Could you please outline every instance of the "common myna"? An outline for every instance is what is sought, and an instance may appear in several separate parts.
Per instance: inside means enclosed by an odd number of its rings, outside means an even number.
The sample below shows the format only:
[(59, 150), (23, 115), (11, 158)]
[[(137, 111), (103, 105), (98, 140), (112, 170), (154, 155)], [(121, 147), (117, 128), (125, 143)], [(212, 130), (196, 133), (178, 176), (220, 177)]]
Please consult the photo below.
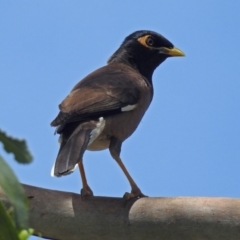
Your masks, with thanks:
[(94, 195), (87, 182), (83, 165), (83, 155), (86, 150), (90, 150), (95, 151), (109, 148), (110, 154), (116, 161), (126, 176), (131, 186), (131, 193), (127, 193), (123, 196), (127, 199), (135, 197), (143, 197), (143, 194), (126, 169), (120, 157), (122, 143), (134, 132), (151, 102), (153, 97), (153, 93), (152, 76), (154, 71), (166, 58), (174, 56), (184, 56), (184, 53), (178, 49), (169, 41), (161, 35), (152, 31), (143, 30), (137, 31), (128, 36), (114, 54), (108, 60), (107, 65), (93, 72), (77, 83), (68, 96), (62, 102), (59, 106), (60, 111), (57, 117), (52, 121), (51, 126), (57, 127), (56, 131), (60, 136), (60, 149), (56, 160), (52, 170), (52, 175), (59, 176), (66, 175), (72, 172), (78, 166), (80, 171), (83, 187), (81, 191), (82, 196), (89, 195)]

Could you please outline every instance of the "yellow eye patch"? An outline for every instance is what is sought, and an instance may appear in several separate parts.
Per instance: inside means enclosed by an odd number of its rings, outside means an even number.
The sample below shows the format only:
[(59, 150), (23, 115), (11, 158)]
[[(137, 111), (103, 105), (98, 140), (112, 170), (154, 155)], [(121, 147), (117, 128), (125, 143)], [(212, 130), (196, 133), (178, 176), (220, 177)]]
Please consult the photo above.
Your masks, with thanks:
[(141, 37), (140, 37), (136, 40), (139, 42), (144, 46), (148, 48), (154, 48), (150, 46), (146, 43), (146, 40), (152, 35), (146, 35)]

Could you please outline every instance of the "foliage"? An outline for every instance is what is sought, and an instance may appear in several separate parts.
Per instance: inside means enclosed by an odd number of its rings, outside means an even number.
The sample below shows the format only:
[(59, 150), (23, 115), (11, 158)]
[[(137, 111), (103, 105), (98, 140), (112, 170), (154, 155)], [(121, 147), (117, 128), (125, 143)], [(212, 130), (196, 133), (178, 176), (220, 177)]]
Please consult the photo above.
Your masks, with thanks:
[[(27, 198), (22, 187), (14, 173), (3, 158), (4, 157), (0, 156), (0, 186), (10, 201), (11, 205), (8, 209), (0, 201), (0, 240), (25, 240), (33, 233), (33, 229), (29, 229), (28, 220), (28, 209)], [(32, 157), (28, 149), (25, 141), (21, 140), (8, 136), (4, 132), (0, 130), (0, 142), (2, 142), (4, 150), (9, 153), (13, 154), (16, 161), (20, 163), (28, 163), (32, 161)]]
[(13, 153), (15, 160), (19, 162), (20, 163), (28, 163), (32, 161), (32, 157), (27, 147), (26, 142), (25, 140), (22, 140), (9, 136), (8, 137), (6, 133), (0, 130), (0, 142), (4, 143), (3, 144), (4, 150), (9, 153)]

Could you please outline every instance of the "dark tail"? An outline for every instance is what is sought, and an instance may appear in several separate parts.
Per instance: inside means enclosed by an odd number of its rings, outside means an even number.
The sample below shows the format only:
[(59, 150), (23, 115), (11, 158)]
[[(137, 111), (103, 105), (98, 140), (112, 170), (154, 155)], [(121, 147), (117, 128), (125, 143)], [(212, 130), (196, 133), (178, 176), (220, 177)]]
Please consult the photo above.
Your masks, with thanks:
[(59, 152), (57, 158), (51, 172), (52, 177), (53, 176), (58, 176), (66, 175), (72, 173), (77, 165), (78, 162), (82, 161), (82, 158), (85, 151), (88, 145), (91, 136), (90, 135), (91, 132), (96, 126), (90, 122), (84, 122), (86, 123), (81, 123), (72, 133), (69, 137), (66, 138), (65, 134), (64, 136), (64, 130), (60, 137), (61, 138), (61, 144)]

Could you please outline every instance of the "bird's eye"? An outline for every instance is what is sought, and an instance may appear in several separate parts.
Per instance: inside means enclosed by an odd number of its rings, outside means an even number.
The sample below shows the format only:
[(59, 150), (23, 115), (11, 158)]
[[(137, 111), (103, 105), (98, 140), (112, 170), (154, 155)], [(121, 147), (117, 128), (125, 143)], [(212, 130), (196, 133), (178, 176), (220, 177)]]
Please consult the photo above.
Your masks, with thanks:
[(152, 37), (148, 37), (146, 40), (146, 44), (149, 46), (153, 46), (154, 45), (154, 41)]

